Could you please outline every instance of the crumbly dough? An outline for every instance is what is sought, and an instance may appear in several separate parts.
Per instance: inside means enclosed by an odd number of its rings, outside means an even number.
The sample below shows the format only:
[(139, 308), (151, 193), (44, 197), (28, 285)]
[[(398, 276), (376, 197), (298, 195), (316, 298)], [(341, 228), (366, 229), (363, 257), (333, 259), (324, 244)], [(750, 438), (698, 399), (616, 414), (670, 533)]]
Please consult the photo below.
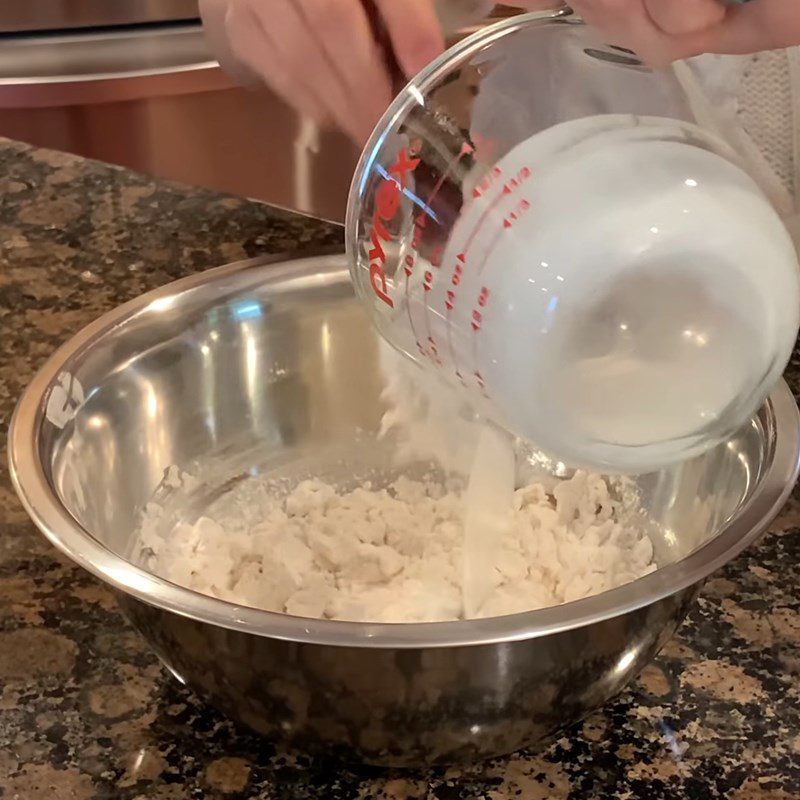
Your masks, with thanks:
[[(194, 524), (181, 523), (166, 533), (160, 525), (143, 525), (141, 543), (150, 556), (152, 569), (167, 579), (197, 591), (250, 606), (307, 617), (360, 621), (409, 622), (452, 620), (463, 617), (462, 582), (463, 507), (461, 492), (445, 489), (439, 482), (400, 479), (387, 489), (372, 489), (368, 484), (344, 494), (319, 480), (304, 481), (282, 497), (265, 482), (264, 490), (241, 505), (241, 518), (222, 522), (203, 516)], [(484, 617), (520, 612), (567, 602), (616, 587), (654, 570), (652, 545), (645, 535), (620, 521), (620, 501), (612, 498), (605, 479), (579, 472), (549, 493), (538, 483), (517, 490), (490, 568), (493, 591), (476, 615)]]
[[(306, 617), (379, 622), (429, 622), (504, 615), (560, 604), (612, 589), (655, 570), (652, 545), (629, 494), (611, 491), (607, 479), (579, 471), (565, 481), (539, 475), (529, 459), (515, 469), (512, 439), (477, 420), (458, 396), (393, 352), (384, 349), (381, 362), (386, 381), (383, 433), (395, 439), (395, 474), (414, 464), (434, 464), (428, 478), (401, 477), (386, 487), (365, 482), (356, 489), (341, 490), (321, 480), (305, 480), (294, 485), (264, 476), (248, 478), (194, 522), (171, 522), (162, 504), (154, 500), (146, 508), (139, 534), (139, 555), (149, 569), (174, 583), (239, 604)], [(177, 479), (172, 469), (165, 482), (168, 489), (194, 491), (197, 481), (193, 476)]]

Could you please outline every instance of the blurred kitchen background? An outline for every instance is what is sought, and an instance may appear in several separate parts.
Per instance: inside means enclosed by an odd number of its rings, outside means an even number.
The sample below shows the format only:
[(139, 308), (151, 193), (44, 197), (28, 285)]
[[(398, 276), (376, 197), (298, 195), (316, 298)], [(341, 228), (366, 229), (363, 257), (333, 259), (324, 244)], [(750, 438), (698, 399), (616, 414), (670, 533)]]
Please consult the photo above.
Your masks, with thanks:
[[(238, 88), (221, 70), (206, 49), (195, 0), (0, 0), (0, 135), (129, 167), (149, 174), (242, 195), (335, 220), (343, 220), (347, 192), (358, 152), (346, 138), (335, 132), (321, 131), (265, 91)], [(499, 9), (496, 16), (513, 12)]]

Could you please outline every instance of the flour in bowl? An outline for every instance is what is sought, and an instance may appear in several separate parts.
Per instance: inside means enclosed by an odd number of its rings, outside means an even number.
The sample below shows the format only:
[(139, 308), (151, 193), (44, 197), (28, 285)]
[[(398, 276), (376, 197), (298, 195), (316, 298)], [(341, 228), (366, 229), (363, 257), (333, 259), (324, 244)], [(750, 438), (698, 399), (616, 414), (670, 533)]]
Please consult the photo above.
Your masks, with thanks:
[[(193, 524), (181, 523), (166, 531), (158, 522), (154, 511), (142, 527), (140, 542), (151, 569), (168, 580), (209, 595), (254, 607), (308, 617), (359, 621), (414, 622), (462, 619), (463, 500), (461, 492), (447, 489), (437, 482), (401, 478), (383, 490), (367, 485), (344, 493), (321, 481), (306, 480), (284, 495), (266, 481), (241, 504), (240, 516), (217, 520), (203, 516)], [(619, 521), (625, 514), (603, 478), (579, 472), (548, 494), (539, 483), (515, 490), (510, 515), (497, 526), (501, 536), (492, 549), (494, 563), (487, 566), (492, 591), (474, 615), (484, 617), (520, 612), (559, 604), (608, 590), (653, 571), (653, 550), (649, 539), (634, 527)]]
[[(305, 617), (378, 622), (429, 622), (504, 615), (556, 605), (615, 588), (655, 570), (652, 545), (630, 500), (611, 490), (607, 479), (580, 471), (565, 480), (526, 475), (516, 466), (511, 439), (470, 415), (460, 402), (414, 366), (383, 353), (387, 405), (382, 435), (395, 437), (393, 471), (401, 476), (384, 484), (366, 480), (341, 488), (319, 479), (289, 482), (265, 475), (249, 477), (203, 508), (203, 515), (174, 520), (157, 500), (148, 505), (138, 534), (138, 557), (147, 568), (176, 584), (238, 604)], [(165, 486), (179, 489), (173, 469)], [(417, 469), (422, 462), (436, 465), (425, 473)], [(199, 483), (190, 476), (188, 490)]]

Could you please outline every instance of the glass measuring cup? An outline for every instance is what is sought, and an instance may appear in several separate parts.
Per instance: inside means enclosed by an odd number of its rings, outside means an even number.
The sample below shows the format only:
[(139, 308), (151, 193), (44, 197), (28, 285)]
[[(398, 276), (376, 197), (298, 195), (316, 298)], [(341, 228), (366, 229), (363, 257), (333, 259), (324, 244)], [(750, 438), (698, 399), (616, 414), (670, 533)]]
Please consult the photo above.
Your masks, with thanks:
[(719, 119), (685, 63), (661, 73), (648, 70), (630, 53), (607, 46), (569, 12), (520, 16), (481, 31), (455, 47), (406, 87), (384, 117), (365, 150), (353, 181), (346, 224), (347, 244), (354, 283), (381, 334), (398, 349), (462, 389), (479, 412), (569, 464), (611, 470), (642, 472), (696, 455), (730, 436), (756, 410), (788, 362), (800, 323), (797, 253), (780, 215), (783, 198), (733, 125)]

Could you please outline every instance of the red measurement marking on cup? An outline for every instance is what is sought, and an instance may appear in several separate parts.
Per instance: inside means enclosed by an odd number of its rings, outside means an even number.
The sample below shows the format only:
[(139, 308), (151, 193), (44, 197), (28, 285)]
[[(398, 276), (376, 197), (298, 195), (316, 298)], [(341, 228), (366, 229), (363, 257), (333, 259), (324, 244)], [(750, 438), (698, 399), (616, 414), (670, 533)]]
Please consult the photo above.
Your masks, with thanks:
[(522, 199), (516, 205), (503, 219), (501, 226), (496, 229), (477, 267), (477, 273), (482, 273), (494, 251), (500, 238), (505, 232), (513, 227), (531, 206), (530, 202), (526, 199)]
[(473, 188), (472, 195), (472, 199), (476, 200), (483, 196), (502, 177), (503, 173), (502, 168), (496, 165), (481, 179), (481, 181)]
[[(481, 288), (475, 307), (472, 308), (470, 324), (473, 332), (472, 347), (472, 352), (474, 369), (473, 373), (483, 394), (488, 397), (485, 387), (485, 383), (478, 369), (479, 358), (478, 353), (478, 335), (483, 327), (484, 319), (484, 312), (490, 296), (490, 291), (484, 284)], [(523, 197), (503, 219), (502, 226), (498, 227), (477, 268), (478, 275), (482, 273), (488, 262), (501, 236), (515, 225), (519, 220), (531, 207), (531, 202)]]
[[(438, 367), (443, 365), (439, 354), (438, 345), (433, 336), (429, 316), (429, 303), (423, 296), (423, 304), (425, 324), (425, 347), (420, 343), (420, 338), (415, 329), (409, 299), (409, 282), (416, 264), (423, 233), (428, 223), (428, 212), (432, 213), (432, 205), (442, 188), (447, 178), (465, 157), (474, 153), (474, 149), (471, 144), (463, 142), (460, 150), (450, 161), (440, 175), (427, 199), (426, 208), (416, 217), (411, 246), (412, 252), (405, 257), (404, 270), (406, 277), (406, 309), (410, 324), (416, 338), (419, 351), (430, 358)], [(429, 262), (432, 268), (439, 270), (444, 250), (444, 244), (436, 244), (430, 256)], [(431, 291), (435, 274), (431, 269), (424, 272), (423, 290), (425, 297)], [(430, 220), (437, 222), (431, 215)]]
[[(460, 283), (468, 253), (478, 234), (496, 206), (502, 199), (513, 191), (512, 182), (514, 188), (530, 176), (531, 170), (525, 166), (521, 172), (504, 185), (503, 190), (494, 197), (484, 210), (469, 235), (462, 251), (457, 256), (451, 279), (451, 289), (447, 290), (445, 304), (449, 331), (449, 317), (455, 305), (457, 297), (456, 290)], [(483, 196), (496, 182), (502, 175), (501, 167), (495, 166), (472, 191), (473, 202)], [(452, 345), (450, 351), (451, 358), (455, 361)]]
[[(429, 315), (430, 305), (426, 298), (424, 303), (425, 315), (424, 314), (427, 336), (427, 341), (429, 346), (430, 356), (437, 366), (443, 365), (439, 352), (437, 343), (432, 333)], [(441, 263), (441, 253), (444, 247), (438, 247), (431, 257), (431, 265), (432, 269), (426, 270), (423, 277), (423, 289), (426, 296), (431, 291), (433, 284), (435, 275), (434, 270), (438, 270)]]
[(450, 288), (446, 290), (446, 296), (445, 305), (446, 309), (445, 316), (445, 324), (448, 350), (451, 361), (454, 367), (455, 374), (462, 384), (467, 386), (460, 369), (453, 345), (452, 336), (452, 326), (451, 315), (455, 306), (456, 298), (456, 290), (460, 283), (462, 278), (465, 260), (464, 254), (457, 255), (457, 262), (450, 280)]
[[(485, 310), (489, 302), (491, 295), (490, 289), (485, 285), (481, 287), (471, 315), (471, 327), (474, 334), (478, 334), (483, 326)], [(478, 339), (477, 335), (472, 337), (473, 375), (477, 382), (478, 387), (486, 398), (490, 397), (486, 389), (485, 381), (478, 367), (478, 352), (477, 343)]]
[[(532, 174), (532, 170), (527, 166), (520, 169), (518, 173), (505, 182), (501, 191), (492, 200), (483, 211), (464, 245), (463, 253), (467, 253), (485, 224), (490, 218), (497, 205), (518, 189)], [(494, 179), (490, 173), (473, 191), (473, 198), (478, 200), (493, 185)], [(499, 168), (495, 168), (498, 172), (500, 174)]]
[(414, 336), (418, 350), (424, 357), (427, 354), (420, 340), (411, 311), (410, 296), (410, 281), (416, 262), (416, 257), (418, 248), (427, 219), (425, 215), (421, 214), (416, 218), (412, 242), (412, 252), (406, 254), (403, 265), (404, 272), (406, 277), (405, 286), (405, 301), (406, 311), (410, 327)]
[[(459, 288), (465, 268), (475, 269), (477, 274), (482, 274), (502, 235), (516, 224), (523, 214), (531, 208), (531, 202), (525, 198), (519, 199), (501, 219), (495, 212), (499, 204), (508, 199), (532, 176), (532, 170), (527, 166), (522, 168), (513, 176), (505, 181), (500, 191), (490, 199), (467, 238), (462, 252), (457, 255), (451, 278), (450, 285), (445, 294), (445, 315), (449, 354), (458, 377), (464, 382), (462, 371), (455, 354), (451, 332), (453, 312), (459, 300)], [(480, 389), (486, 395), (485, 382), (478, 369), (477, 335), (484, 325), (484, 313), (490, 297), (490, 290), (483, 284), (468, 319), (473, 335), (472, 340), (473, 374)], [(495, 226), (488, 243), (478, 261), (472, 266), (470, 252), (478, 236), (490, 223)], [(495, 183), (501, 172), (497, 167), (473, 190), (473, 202), (483, 196)]]
[(503, 228), (507, 230), (513, 227), (515, 223), (519, 220), (522, 215), (530, 209), (531, 205), (527, 199), (522, 199), (508, 215), (503, 219)]
[(410, 278), (413, 272), (414, 267), (416, 263), (416, 258), (423, 233), (427, 223), (427, 218), (424, 214), (420, 214), (415, 220), (414, 231), (412, 237), (411, 248), (412, 252), (408, 253), (405, 257), (403, 266), (406, 278)]
[(486, 286), (482, 286), (475, 306), (472, 310), (471, 319), (471, 327), (474, 333), (478, 333), (481, 329), (483, 322), (483, 313), (487, 305), (490, 295), (490, 291)]

